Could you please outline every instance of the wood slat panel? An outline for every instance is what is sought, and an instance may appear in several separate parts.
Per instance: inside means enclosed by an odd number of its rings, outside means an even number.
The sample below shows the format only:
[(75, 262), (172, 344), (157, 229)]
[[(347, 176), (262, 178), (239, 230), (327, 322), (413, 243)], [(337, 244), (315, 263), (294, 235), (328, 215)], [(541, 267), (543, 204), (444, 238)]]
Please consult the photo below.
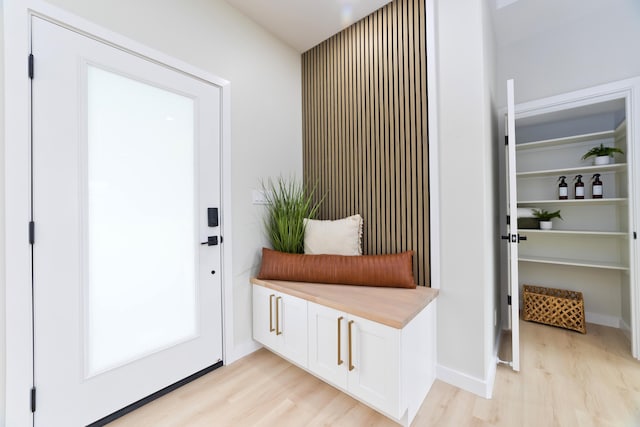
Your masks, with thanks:
[(423, 0), (396, 0), (303, 54), (302, 58), (303, 130), (303, 163), (305, 184), (310, 187), (317, 185), (319, 197), (324, 194), (325, 200), (319, 212), (320, 219), (334, 219), (358, 213), (365, 218), (363, 249), (366, 254), (391, 253), (411, 250), (415, 251), (414, 272), (417, 283), (429, 286), (429, 228), (428, 149), (426, 72), (425, 8)]

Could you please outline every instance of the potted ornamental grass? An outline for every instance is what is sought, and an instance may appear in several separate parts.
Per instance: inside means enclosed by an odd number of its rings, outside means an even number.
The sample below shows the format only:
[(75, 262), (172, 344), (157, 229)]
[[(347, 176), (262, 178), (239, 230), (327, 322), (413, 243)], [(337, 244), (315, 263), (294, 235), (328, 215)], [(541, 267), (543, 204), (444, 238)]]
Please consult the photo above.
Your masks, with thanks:
[(594, 165), (605, 165), (610, 163), (615, 153), (625, 154), (622, 150), (616, 147), (605, 146), (601, 143), (600, 145), (592, 148), (586, 153), (583, 155), (582, 159), (585, 160), (591, 157), (594, 157)]
[(544, 209), (533, 209), (532, 212), (533, 215), (540, 220), (539, 223), (539, 228), (542, 230), (552, 230), (552, 219), (555, 218), (563, 219), (560, 214), (560, 209), (554, 212), (550, 212)]
[(293, 178), (278, 177), (275, 181), (270, 179), (261, 183), (267, 204), (267, 214), (264, 221), (267, 236), (274, 250), (289, 253), (304, 253), (304, 218), (314, 219), (323, 199), (314, 202), (316, 190), (315, 186), (310, 192), (301, 182)]

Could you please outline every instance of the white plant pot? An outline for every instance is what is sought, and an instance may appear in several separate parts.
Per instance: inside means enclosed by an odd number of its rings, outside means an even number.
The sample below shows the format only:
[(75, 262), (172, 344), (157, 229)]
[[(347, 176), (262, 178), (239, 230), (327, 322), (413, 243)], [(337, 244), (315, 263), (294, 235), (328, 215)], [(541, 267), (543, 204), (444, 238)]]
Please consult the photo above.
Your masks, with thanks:
[(540, 229), (543, 230), (551, 230), (552, 228), (552, 221), (540, 221), (539, 224)]
[(609, 156), (596, 156), (594, 160), (594, 165), (606, 165), (610, 163), (611, 159), (611, 157)]

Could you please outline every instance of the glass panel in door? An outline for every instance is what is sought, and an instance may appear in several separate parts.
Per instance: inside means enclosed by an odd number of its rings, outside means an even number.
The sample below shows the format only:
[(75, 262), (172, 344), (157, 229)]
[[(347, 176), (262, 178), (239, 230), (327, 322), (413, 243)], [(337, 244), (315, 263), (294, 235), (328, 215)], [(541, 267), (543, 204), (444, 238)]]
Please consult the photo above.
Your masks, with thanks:
[(90, 65), (87, 69), (87, 190), (86, 245), (87, 249), (86, 282), (86, 375), (90, 376), (191, 338), (196, 334), (196, 285), (197, 273), (195, 241), (197, 228), (195, 185), (194, 104), (193, 99)]

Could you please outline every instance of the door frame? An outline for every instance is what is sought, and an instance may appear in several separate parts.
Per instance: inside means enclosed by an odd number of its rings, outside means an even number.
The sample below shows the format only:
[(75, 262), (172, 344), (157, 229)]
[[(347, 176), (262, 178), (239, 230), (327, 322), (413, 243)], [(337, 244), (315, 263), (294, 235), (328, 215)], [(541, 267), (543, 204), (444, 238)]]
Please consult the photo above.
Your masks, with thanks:
[[(33, 381), (32, 301), (31, 294), (31, 247), (28, 241), (28, 224), (31, 214), (31, 166), (30, 138), (31, 120), (30, 81), (27, 75), (27, 59), (30, 51), (31, 29), (31, 17), (35, 15), (138, 56), (212, 84), (221, 88), (221, 231), (226, 240), (221, 247), (222, 267), (223, 359), (228, 364), (234, 360), (232, 261), (231, 186), (230, 82), (177, 59), (99, 26), (40, 0), (23, 0), (23, 2), (4, 2), (5, 52), (5, 181), (6, 273), (5, 279), (6, 333), (5, 424), (13, 426), (26, 426), (32, 423), (29, 396)], [(37, 79), (37, 58), (35, 74)]]

